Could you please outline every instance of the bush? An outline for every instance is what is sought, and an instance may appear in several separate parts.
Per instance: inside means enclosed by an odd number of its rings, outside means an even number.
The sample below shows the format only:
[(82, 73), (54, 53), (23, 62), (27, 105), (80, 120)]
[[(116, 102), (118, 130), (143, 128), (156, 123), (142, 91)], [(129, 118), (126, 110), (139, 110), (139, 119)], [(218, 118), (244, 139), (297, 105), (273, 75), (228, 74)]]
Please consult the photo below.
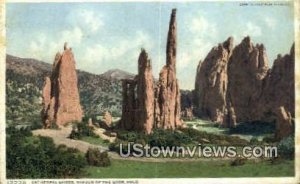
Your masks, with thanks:
[(265, 136), (262, 141), (266, 143), (272, 143), (276, 142), (276, 140), (273, 133), (273, 135), (270, 134), (270, 135)]
[(6, 157), (7, 163), (6, 165), (7, 169), (7, 177), (10, 178), (65, 178), (74, 176), (78, 176), (83, 170), (81, 169), (86, 166), (86, 162), (84, 158), (77, 149), (72, 149), (62, 145), (55, 147), (55, 145), (52, 138), (46, 137), (36, 137), (32, 136), (31, 132), (27, 130), (20, 130), (9, 128), (7, 131)]
[(101, 153), (97, 148), (93, 149), (94, 148), (89, 148), (86, 154), (85, 153), (85, 157), (89, 165), (93, 166), (106, 167), (110, 166), (111, 164), (110, 160), (108, 156), (108, 152), (106, 151)]
[(110, 151), (113, 151), (119, 153), (120, 151), (120, 144), (122, 144), (122, 153), (127, 154), (129, 150), (128, 151), (128, 146), (129, 142), (127, 141), (122, 140), (118, 139), (116, 139), (116, 141), (112, 143), (110, 143), (109, 148)]
[(85, 136), (89, 136), (98, 138), (99, 136), (94, 133), (94, 129), (93, 127), (89, 127), (87, 123), (81, 122), (83, 123), (74, 123), (74, 125), (73, 129), (70, 134), (69, 137), (69, 138), (74, 139), (80, 139)]
[(240, 166), (245, 164), (247, 159), (246, 158), (242, 158), (238, 157), (239, 158), (236, 158), (232, 161), (230, 162), (230, 166)]
[(148, 142), (151, 147), (156, 146), (160, 147), (175, 146), (180, 146), (188, 144), (192, 142), (192, 141), (190, 137), (184, 134), (177, 131), (168, 130), (160, 129), (155, 129), (148, 137)]
[(250, 140), (250, 144), (252, 145), (256, 145), (260, 144), (259, 140), (255, 137), (252, 137)]
[(294, 136), (289, 136), (281, 140), (278, 144), (278, 153), (280, 157), (290, 159), (294, 159), (295, 151), (295, 145)]
[(249, 144), (249, 142), (236, 136), (222, 135), (215, 134), (209, 133), (202, 131), (197, 130), (192, 128), (185, 128), (180, 130), (182, 131), (182, 132), (193, 140), (203, 144), (207, 143), (207, 141), (212, 144), (214, 144), (222, 146), (226, 146), (230, 145), (235, 146), (244, 146)]

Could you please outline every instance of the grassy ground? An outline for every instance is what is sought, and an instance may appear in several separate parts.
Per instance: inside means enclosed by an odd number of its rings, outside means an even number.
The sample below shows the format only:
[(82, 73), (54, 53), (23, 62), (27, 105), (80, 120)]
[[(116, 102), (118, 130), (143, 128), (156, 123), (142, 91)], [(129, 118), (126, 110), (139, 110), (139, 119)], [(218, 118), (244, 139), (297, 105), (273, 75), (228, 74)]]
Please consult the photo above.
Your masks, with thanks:
[(109, 142), (104, 140), (103, 139), (99, 137), (100, 138), (86, 136), (84, 137), (80, 140), (87, 142), (91, 144), (98, 145), (108, 146), (109, 144)]
[(96, 167), (88, 167), (86, 170), (86, 175), (83, 177), (94, 178), (169, 178), (208, 177), (273, 177), (294, 176), (294, 162), (289, 160), (285, 160), (279, 163), (275, 164), (271, 164), (266, 161), (259, 163), (249, 162), (244, 165), (240, 166), (230, 166), (229, 161), (219, 161), (185, 162), (179, 162), (157, 163), (129, 161), (112, 160), (112, 165), (106, 168)]

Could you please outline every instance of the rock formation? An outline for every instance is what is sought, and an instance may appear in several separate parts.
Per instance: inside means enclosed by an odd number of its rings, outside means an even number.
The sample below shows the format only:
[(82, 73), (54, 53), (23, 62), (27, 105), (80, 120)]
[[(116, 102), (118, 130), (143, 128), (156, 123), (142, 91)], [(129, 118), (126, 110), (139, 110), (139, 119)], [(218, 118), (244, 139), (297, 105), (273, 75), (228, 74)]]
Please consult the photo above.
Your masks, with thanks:
[(180, 118), (181, 111), (180, 98), (180, 90), (178, 82), (176, 78), (176, 44), (177, 40), (176, 35), (176, 10), (173, 8), (170, 21), (167, 41), (166, 56), (166, 64), (160, 72), (159, 81), (157, 88), (157, 101), (155, 109), (157, 110), (156, 117), (155, 119), (158, 120), (157, 127), (169, 129), (174, 129), (177, 127), (182, 126), (182, 122)]
[(249, 37), (245, 37), (241, 43), (235, 47), (229, 61), (228, 66), (228, 80), (227, 99), (227, 103), (230, 103), (234, 110), (236, 117), (236, 122), (251, 121), (253, 117), (251, 110), (256, 107), (258, 99), (262, 89), (263, 85), (263, 80), (269, 70), (268, 65), (268, 61), (264, 46), (262, 44), (254, 46)]
[(56, 54), (54, 63), (53, 65), (51, 78), (46, 78), (45, 84), (43, 90), (43, 104), (42, 117), (45, 128), (49, 128), (53, 122), (54, 123), (59, 126), (65, 125), (66, 123), (74, 121), (81, 121), (83, 114), (80, 103), (75, 65), (74, 57), (71, 49), (68, 49), (66, 43), (64, 46), (64, 51), (62, 54), (58, 53)]
[(154, 123), (154, 81), (152, 73), (152, 68), (150, 59), (148, 59), (148, 55), (144, 49), (142, 49), (138, 61), (138, 75), (132, 80), (129, 79), (123, 80), (123, 105), (121, 122), (120, 127), (129, 130), (134, 130), (143, 131), (148, 134), (151, 133)]
[(232, 52), (233, 46), (233, 38), (229, 37), (224, 43), (220, 44), (212, 49), (206, 57), (203, 62), (200, 62), (197, 71), (195, 86), (195, 104), (197, 108), (195, 113), (199, 116), (210, 119), (215, 122), (224, 122), (227, 114), (226, 109), (226, 96), (228, 79), (227, 78), (227, 65)]
[(166, 53), (167, 59), (166, 64), (160, 72), (159, 81), (156, 86), (152, 74), (152, 68), (151, 63), (145, 50), (142, 49), (138, 61), (138, 75), (132, 80), (123, 80), (123, 95), (122, 116), (119, 127), (128, 130), (135, 130), (142, 131), (148, 134), (150, 133), (154, 127), (157, 128), (174, 129), (184, 124), (181, 119), (180, 92), (178, 82), (176, 78), (176, 10), (173, 8), (170, 22), (168, 36)]
[(152, 71), (151, 61), (148, 58), (148, 54), (143, 49), (138, 60), (138, 66), (137, 87), (137, 109), (136, 114), (138, 118), (137, 122), (137, 126), (136, 129), (141, 130), (145, 130), (146, 133), (151, 133), (153, 127), (154, 119), (154, 81)]
[(262, 44), (254, 46), (249, 37), (245, 37), (242, 42), (233, 49), (232, 44), (232, 39), (228, 39), (227, 41), (212, 49), (203, 62), (200, 62), (197, 71), (194, 95), (195, 98), (194, 103), (197, 115), (202, 118), (208, 118), (214, 122), (218, 122), (226, 127), (231, 127), (235, 126), (236, 122), (257, 121), (265, 121), (269, 122), (276, 121), (279, 127), (285, 123), (287, 127), (283, 131), (288, 133), (277, 132), (278, 137), (285, 136), (291, 132), (290, 127), (291, 118), (295, 116), (294, 71), (294, 45), (289, 54), (284, 56), (278, 55), (271, 69), (268, 68), (268, 61), (265, 49)]
[(112, 121), (112, 116), (110, 112), (106, 111), (103, 116), (102, 121), (109, 127), (111, 127)]
[(275, 114), (276, 112), (276, 128), (275, 137), (278, 141), (279, 140), (292, 134), (293, 132), (292, 118), (290, 113), (286, 111), (284, 107), (282, 106), (278, 108), (277, 107)]
[(295, 117), (295, 91), (294, 84), (295, 86), (294, 67), (295, 61), (294, 44), (289, 53), (284, 56), (278, 55), (277, 59), (274, 61), (272, 69), (270, 69), (267, 75), (264, 80), (264, 87), (258, 102), (258, 107), (259, 111), (254, 110), (253, 114), (259, 119), (263, 119), (266, 121), (271, 121), (272, 119), (276, 119), (277, 109), (282, 106), (284, 107), (286, 111), (290, 113), (292, 117)]

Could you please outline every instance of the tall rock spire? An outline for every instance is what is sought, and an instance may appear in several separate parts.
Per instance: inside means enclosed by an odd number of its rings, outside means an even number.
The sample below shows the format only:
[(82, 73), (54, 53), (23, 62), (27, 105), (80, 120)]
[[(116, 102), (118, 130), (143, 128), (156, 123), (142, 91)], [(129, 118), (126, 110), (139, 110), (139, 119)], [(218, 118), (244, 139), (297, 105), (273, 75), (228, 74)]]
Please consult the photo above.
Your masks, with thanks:
[(174, 129), (177, 127), (182, 125), (180, 109), (181, 108), (180, 99), (180, 90), (178, 82), (176, 78), (176, 19), (176, 9), (173, 9), (171, 15), (168, 34), (166, 50), (166, 64), (163, 68), (160, 73), (159, 82), (157, 89), (157, 102), (155, 108), (157, 112), (156, 116), (160, 116), (155, 118), (160, 122), (156, 122), (156, 126), (161, 128)]
[(138, 125), (140, 125), (139, 129), (145, 130), (146, 133), (151, 133), (153, 127), (154, 121), (154, 81), (152, 72), (152, 68), (150, 59), (148, 59), (148, 55), (144, 49), (142, 49), (138, 61), (138, 67), (137, 88), (137, 100), (138, 98), (137, 104), (138, 108), (137, 111), (138, 121)]
[(132, 80), (123, 80), (123, 95), (122, 118), (119, 125), (120, 128), (130, 130), (135, 130), (142, 131), (149, 134), (155, 126), (155, 128), (174, 129), (183, 125), (181, 118), (180, 94), (180, 90), (176, 76), (176, 10), (173, 8), (170, 21), (166, 51), (167, 61), (166, 59), (166, 64), (162, 69), (160, 73), (158, 84), (156, 86), (152, 74), (152, 69), (150, 59), (148, 59), (148, 55), (143, 48), (141, 52), (138, 61), (138, 75)]
[[(75, 67), (75, 60), (73, 54), (71, 50), (67, 48), (66, 43), (64, 46), (64, 50), (62, 54), (58, 53), (56, 54), (54, 63), (53, 64), (51, 79), (47, 78), (45, 84), (43, 91), (43, 106), (42, 116), (45, 128), (49, 128), (53, 122), (59, 126), (64, 125), (69, 122), (76, 121), (81, 121), (83, 114), (80, 102), (78, 87), (78, 82), (77, 75)], [(48, 102), (50, 98), (50, 103)]]
[(166, 59), (167, 59), (166, 63), (168, 67), (176, 67), (176, 56), (177, 38), (177, 33), (176, 16), (176, 9), (172, 9), (171, 18), (170, 17), (169, 28), (167, 40), (166, 55)]

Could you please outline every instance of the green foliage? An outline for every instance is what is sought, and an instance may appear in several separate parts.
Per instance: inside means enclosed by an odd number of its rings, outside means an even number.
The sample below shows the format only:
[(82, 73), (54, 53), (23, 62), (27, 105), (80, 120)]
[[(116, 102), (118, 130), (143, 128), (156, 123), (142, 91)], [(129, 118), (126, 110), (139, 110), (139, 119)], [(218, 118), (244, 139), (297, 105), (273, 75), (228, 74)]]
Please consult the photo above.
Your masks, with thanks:
[(292, 136), (289, 136), (281, 140), (278, 144), (278, 153), (280, 156), (281, 157), (290, 159), (294, 159), (295, 153), (295, 140), (294, 136), (290, 135)]
[(111, 165), (110, 158), (109, 160), (108, 153), (106, 151), (101, 153), (97, 148), (93, 149), (94, 148), (89, 148), (86, 154), (85, 153), (85, 157), (89, 165), (94, 166), (103, 167), (107, 167)]
[(129, 142), (136, 142), (137, 139), (142, 139), (146, 140), (147, 138), (147, 136), (145, 134), (133, 131), (129, 131), (121, 130), (117, 132), (117, 138), (121, 140), (125, 140)]
[(231, 127), (229, 133), (232, 134), (238, 134), (255, 135), (259, 135), (270, 134), (274, 133), (275, 129), (275, 123), (273, 122), (266, 122), (255, 121), (251, 122), (246, 122), (237, 124), (236, 127)]
[[(128, 146), (129, 142), (124, 140), (116, 139), (116, 141), (112, 143), (109, 144), (109, 150), (112, 151), (119, 153), (120, 151), (121, 143), (122, 145), (122, 153), (127, 154), (128, 152)], [(132, 147), (129, 148), (132, 150)]]
[(188, 136), (184, 134), (177, 131), (168, 130), (160, 129), (155, 129), (148, 137), (148, 142), (150, 146), (166, 147), (167, 146), (180, 146), (188, 144), (192, 142), (191, 138)]
[(72, 130), (70, 136), (69, 134), (69, 138), (74, 139), (82, 139), (82, 137), (87, 136), (96, 137), (100, 137), (94, 133), (94, 128), (89, 126), (88, 125), (88, 124), (84, 122), (78, 123), (79, 122), (74, 122), (74, 126)]
[(259, 145), (260, 143), (260, 142), (256, 137), (252, 137), (250, 140), (250, 144), (253, 145)]
[(237, 136), (221, 135), (209, 133), (202, 131), (197, 130), (192, 128), (183, 128), (185, 129), (181, 129), (181, 131), (193, 140), (203, 144), (208, 143), (214, 144), (222, 146), (222, 145), (225, 146), (231, 145), (232, 146), (244, 146), (249, 144), (250, 143), (246, 140), (242, 139)]
[(236, 158), (232, 161), (230, 162), (230, 166), (240, 166), (245, 164), (247, 159), (238, 157), (239, 158)]
[(86, 166), (86, 162), (84, 158), (77, 149), (67, 148), (63, 145), (57, 147), (56, 148), (52, 138), (46, 137), (32, 137), (30, 130), (19, 130), (11, 128), (8, 128), (7, 131), (6, 158), (7, 176), (9, 178), (65, 178), (75, 176), (82, 173), (82, 169)]
[(276, 140), (274, 136), (274, 134), (270, 134), (265, 136), (264, 137), (262, 141), (266, 143), (272, 143), (276, 142)]

